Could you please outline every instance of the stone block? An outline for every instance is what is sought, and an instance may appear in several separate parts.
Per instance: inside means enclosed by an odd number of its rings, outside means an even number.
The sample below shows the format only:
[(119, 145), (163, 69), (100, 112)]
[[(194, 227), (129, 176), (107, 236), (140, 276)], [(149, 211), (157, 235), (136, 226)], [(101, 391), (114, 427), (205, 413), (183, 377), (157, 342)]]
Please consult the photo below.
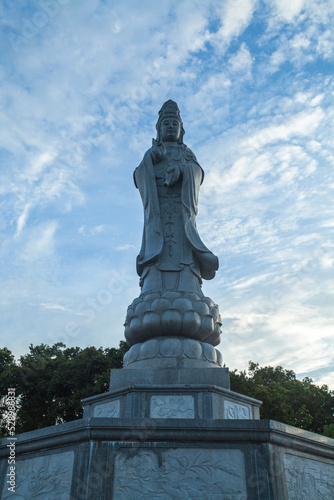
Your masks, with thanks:
[(97, 403), (97, 404), (93, 406), (93, 417), (119, 418), (121, 414), (121, 400), (119, 399), (114, 399), (114, 400), (103, 403)]
[(185, 499), (230, 499), (247, 500), (247, 490), (244, 457), (242, 451), (235, 449), (213, 449), (207, 448), (195, 449), (184, 448), (180, 449), (137, 449), (135, 453), (129, 453), (129, 450), (123, 449), (117, 456), (115, 462), (115, 474), (113, 483), (114, 499), (133, 500), (140, 498), (144, 498), (148, 500)]
[(258, 419), (261, 402), (243, 395), (238, 394), (230, 390), (229, 375), (228, 368), (196, 368), (192, 370), (167, 368), (155, 369), (134, 369), (112, 370), (110, 380), (110, 391), (106, 393), (83, 400), (84, 408), (84, 417), (105, 417), (115, 418), (119, 417), (128, 418), (197, 418), (230, 419)]
[[(65, 452), (55, 453), (27, 458), (19, 460), (15, 463), (15, 489), (9, 490), (7, 481), (4, 482), (1, 499), (5, 500), (14, 499), (25, 499), (54, 500), (70, 500), (70, 493), (72, 478), (74, 459), (74, 451), (63, 451)], [(8, 475), (8, 467), (6, 473)]]
[(150, 401), (150, 418), (195, 418), (194, 396), (187, 395), (182, 396), (168, 395), (160, 395), (158, 396), (151, 396)]
[(284, 453), (284, 469), (288, 499), (298, 498), (310, 500), (325, 499), (334, 499), (334, 468), (332, 464), (288, 453)]

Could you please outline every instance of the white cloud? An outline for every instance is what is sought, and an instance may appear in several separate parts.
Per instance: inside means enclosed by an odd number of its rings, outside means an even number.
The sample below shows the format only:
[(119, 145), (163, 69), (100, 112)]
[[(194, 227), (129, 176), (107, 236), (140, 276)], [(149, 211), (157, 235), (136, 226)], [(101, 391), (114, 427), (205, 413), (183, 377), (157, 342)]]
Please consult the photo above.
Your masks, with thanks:
[(270, 0), (269, 2), (267, 1), (268, 4), (276, 9), (277, 15), (287, 22), (292, 22), (295, 17), (299, 15), (304, 7), (309, 3), (308, 0)]
[(124, 245), (123, 245), (116, 247), (116, 250), (121, 251), (127, 250), (135, 248), (135, 246), (131, 244), (126, 244)]
[(39, 259), (43, 259), (52, 256), (54, 252), (55, 238), (55, 234), (57, 230), (58, 226), (57, 221), (51, 220), (36, 227), (31, 233), (22, 253), (22, 260), (33, 261)]
[(55, 311), (59, 311), (61, 312), (66, 311), (66, 307), (63, 307), (65, 306), (59, 304), (45, 303), (41, 303), (40, 305), (43, 309)]
[(27, 203), (24, 207), (24, 208), (20, 216), (18, 217), (17, 222), (17, 228), (16, 235), (14, 236), (19, 236), (22, 230), (25, 225), (31, 208), (31, 204), (29, 203)]
[(228, 0), (219, 7), (222, 25), (217, 34), (217, 41), (220, 40), (227, 46), (233, 37), (238, 37), (249, 24), (252, 18), (253, 13), (257, 5), (257, 0)]
[(269, 126), (261, 130), (252, 136), (251, 135), (243, 145), (244, 147), (246, 144), (251, 148), (261, 148), (268, 144), (278, 141), (287, 141), (295, 136), (311, 136), (319, 125), (324, 117), (324, 113), (320, 107), (311, 112), (302, 112), (293, 117), (289, 118), (287, 122), (282, 124)]
[(105, 224), (101, 224), (90, 228), (88, 228), (84, 225), (81, 225), (78, 229), (78, 233), (85, 236), (92, 236), (92, 237), (96, 235), (104, 232), (107, 230), (107, 226)]
[(240, 48), (238, 52), (234, 55), (230, 57), (229, 62), (231, 69), (232, 73), (242, 72), (245, 77), (250, 76), (252, 67), (253, 59), (245, 43), (243, 43)]

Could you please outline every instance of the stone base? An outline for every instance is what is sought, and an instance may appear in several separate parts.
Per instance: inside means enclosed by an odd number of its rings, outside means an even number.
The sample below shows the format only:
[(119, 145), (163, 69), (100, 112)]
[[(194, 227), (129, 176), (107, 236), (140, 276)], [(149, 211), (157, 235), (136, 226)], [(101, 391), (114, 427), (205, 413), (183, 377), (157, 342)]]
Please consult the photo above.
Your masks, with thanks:
[(84, 410), (84, 417), (132, 418), (174, 418), (181, 419), (185, 418), (200, 419), (259, 419), (259, 409), (261, 402), (252, 398), (230, 391), (228, 368), (196, 368), (192, 370), (186, 369), (150, 369), (146, 370), (134, 369), (111, 370), (110, 391), (106, 393), (83, 400)]
[[(129, 368), (111, 371), (110, 392), (83, 400), (85, 418), (78, 420), (0, 440), (0, 494), (2, 500), (16, 499), (63, 500), (204, 500), (334, 500), (334, 440), (272, 421), (259, 421), (259, 401), (230, 391), (228, 369), (219, 367), (186, 369), (165, 368), (145, 369)], [(10, 448), (15, 450), (14, 473), (8, 462)], [(14, 483), (14, 491), (9, 490), (11, 479)]]
[(188, 499), (193, 500), (332, 500), (334, 496), (334, 440), (272, 421), (248, 420), (104, 418), (87, 418), (23, 434), (16, 437), (15, 494), (8, 490), (8, 444), (10, 440), (4, 439), (0, 441), (0, 495), (2, 500), (15, 499), (64, 500), (178, 500)]

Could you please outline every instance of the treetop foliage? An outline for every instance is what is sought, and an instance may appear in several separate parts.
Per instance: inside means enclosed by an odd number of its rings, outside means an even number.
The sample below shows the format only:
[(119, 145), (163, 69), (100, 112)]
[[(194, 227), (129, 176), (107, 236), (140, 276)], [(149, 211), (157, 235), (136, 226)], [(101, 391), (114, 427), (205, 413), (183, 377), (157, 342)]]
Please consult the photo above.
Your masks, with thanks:
[[(0, 395), (5, 396), (9, 387), (15, 387), (18, 398), (19, 406), (17, 413), (16, 433), (24, 432), (81, 418), (83, 412), (81, 399), (108, 391), (109, 385), (110, 368), (122, 368), (122, 359), (128, 348), (125, 342), (121, 341), (118, 348), (101, 348), (89, 347), (82, 349), (78, 347), (67, 347), (62, 343), (57, 343), (52, 346), (41, 344), (36, 346), (30, 345), (29, 352), (21, 357), (17, 363), (8, 348), (0, 349)], [(6, 434), (6, 412), (4, 403), (2, 407), (2, 418), (0, 422), (0, 433)]]
[(260, 367), (258, 363), (249, 362), (248, 372), (244, 371), (238, 373), (234, 371), (230, 373), (232, 390), (250, 396), (263, 402), (260, 412), (261, 418), (275, 420), (320, 434), (324, 434), (330, 437), (334, 437), (334, 392), (329, 390), (327, 384), (320, 387), (314, 384), (312, 378), (306, 377), (301, 381), (297, 380), (295, 373), (291, 370), (285, 370), (281, 366), (273, 367), (269, 366)]

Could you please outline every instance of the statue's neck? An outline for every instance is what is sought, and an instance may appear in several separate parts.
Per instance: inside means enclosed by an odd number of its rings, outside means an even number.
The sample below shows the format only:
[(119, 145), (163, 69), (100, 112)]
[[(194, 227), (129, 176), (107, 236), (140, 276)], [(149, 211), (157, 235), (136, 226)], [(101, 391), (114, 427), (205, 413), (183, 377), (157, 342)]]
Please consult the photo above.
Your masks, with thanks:
[(179, 148), (180, 146), (180, 144), (176, 142), (166, 142), (164, 143), (167, 150), (169, 150), (175, 148)]

